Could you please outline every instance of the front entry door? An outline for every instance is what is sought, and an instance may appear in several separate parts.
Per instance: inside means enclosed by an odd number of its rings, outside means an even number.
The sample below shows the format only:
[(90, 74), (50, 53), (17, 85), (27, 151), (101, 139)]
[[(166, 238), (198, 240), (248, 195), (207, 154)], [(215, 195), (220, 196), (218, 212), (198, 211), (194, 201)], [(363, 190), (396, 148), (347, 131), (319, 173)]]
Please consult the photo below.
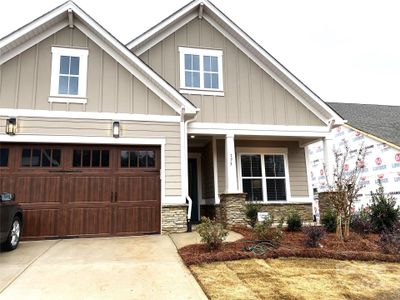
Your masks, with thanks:
[(189, 158), (188, 161), (188, 166), (189, 188), (189, 196), (190, 196), (192, 200), (192, 204), (191, 221), (194, 222), (199, 222), (199, 209), (198, 200), (199, 202), (198, 195), (198, 176), (197, 159), (195, 158)]

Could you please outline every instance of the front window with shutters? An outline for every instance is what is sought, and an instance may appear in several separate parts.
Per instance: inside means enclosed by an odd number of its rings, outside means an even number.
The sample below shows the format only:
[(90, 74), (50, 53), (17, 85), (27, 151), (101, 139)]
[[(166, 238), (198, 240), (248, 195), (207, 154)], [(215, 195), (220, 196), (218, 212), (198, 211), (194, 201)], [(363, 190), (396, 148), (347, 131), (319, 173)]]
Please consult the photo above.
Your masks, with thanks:
[(86, 104), (87, 67), (88, 49), (52, 47), (52, 63), (51, 86), (49, 102), (78, 103)]
[(243, 192), (247, 194), (246, 201), (287, 201), (288, 187), (289, 182), (288, 179), (287, 163), (286, 154), (282, 153), (242, 153), (239, 158), (240, 168), (240, 184)]
[(212, 95), (222, 96), (223, 94), (222, 50), (202, 49), (181, 47), (179, 48), (180, 56), (180, 88), (182, 93)]

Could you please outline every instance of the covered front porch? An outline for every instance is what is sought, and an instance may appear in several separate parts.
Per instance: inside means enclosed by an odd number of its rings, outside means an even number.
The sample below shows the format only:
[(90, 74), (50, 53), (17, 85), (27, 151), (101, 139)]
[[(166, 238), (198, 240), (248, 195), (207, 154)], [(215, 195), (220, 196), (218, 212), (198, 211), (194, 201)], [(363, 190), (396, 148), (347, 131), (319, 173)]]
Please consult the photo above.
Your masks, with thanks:
[(262, 205), (262, 210), (269, 213), (277, 220), (286, 216), (289, 209), (296, 209), (301, 215), (304, 221), (313, 221), (313, 194), (309, 183), (308, 158), (304, 146), (317, 139), (326, 138), (326, 136), (297, 136), (293, 137), (271, 136), (266, 135), (260, 136), (237, 134), (203, 134), (192, 132), (188, 137), (188, 189), (192, 202), (192, 208), (191, 219), (192, 223), (198, 222), (202, 216), (219, 219), (221, 202), (230, 199), (244, 198), (244, 202), (254, 201)]

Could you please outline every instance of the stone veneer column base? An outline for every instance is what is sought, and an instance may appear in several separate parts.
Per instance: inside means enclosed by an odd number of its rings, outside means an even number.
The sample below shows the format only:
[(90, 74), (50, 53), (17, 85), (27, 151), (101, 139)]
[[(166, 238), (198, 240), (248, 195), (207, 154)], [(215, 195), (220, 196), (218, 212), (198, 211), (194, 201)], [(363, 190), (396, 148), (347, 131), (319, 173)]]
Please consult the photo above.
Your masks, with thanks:
[(216, 220), (221, 223), (227, 228), (235, 226), (246, 226), (247, 224), (245, 220), (246, 216), (245, 215), (245, 205), (246, 193), (227, 193), (220, 195), (220, 202), (219, 211), (216, 215)]
[(187, 205), (167, 205), (162, 207), (161, 213), (162, 233), (170, 233), (187, 232)]

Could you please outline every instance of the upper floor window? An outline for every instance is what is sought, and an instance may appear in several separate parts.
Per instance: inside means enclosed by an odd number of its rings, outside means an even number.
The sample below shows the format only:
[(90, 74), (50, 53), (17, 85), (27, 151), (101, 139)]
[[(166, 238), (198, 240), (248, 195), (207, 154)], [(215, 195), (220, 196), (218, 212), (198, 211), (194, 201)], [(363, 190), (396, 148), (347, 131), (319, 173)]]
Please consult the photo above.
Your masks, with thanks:
[(181, 47), (179, 48), (180, 56), (180, 84), (181, 92), (193, 94), (214, 95), (223, 96), (222, 57), (222, 50), (216, 50), (192, 48)]
[(84, 49), (68, 48), (52, 47), (52, 63), (51, 88), (49, 102), (55, 102), (86, 103), (87, 66), (88, 50)]

